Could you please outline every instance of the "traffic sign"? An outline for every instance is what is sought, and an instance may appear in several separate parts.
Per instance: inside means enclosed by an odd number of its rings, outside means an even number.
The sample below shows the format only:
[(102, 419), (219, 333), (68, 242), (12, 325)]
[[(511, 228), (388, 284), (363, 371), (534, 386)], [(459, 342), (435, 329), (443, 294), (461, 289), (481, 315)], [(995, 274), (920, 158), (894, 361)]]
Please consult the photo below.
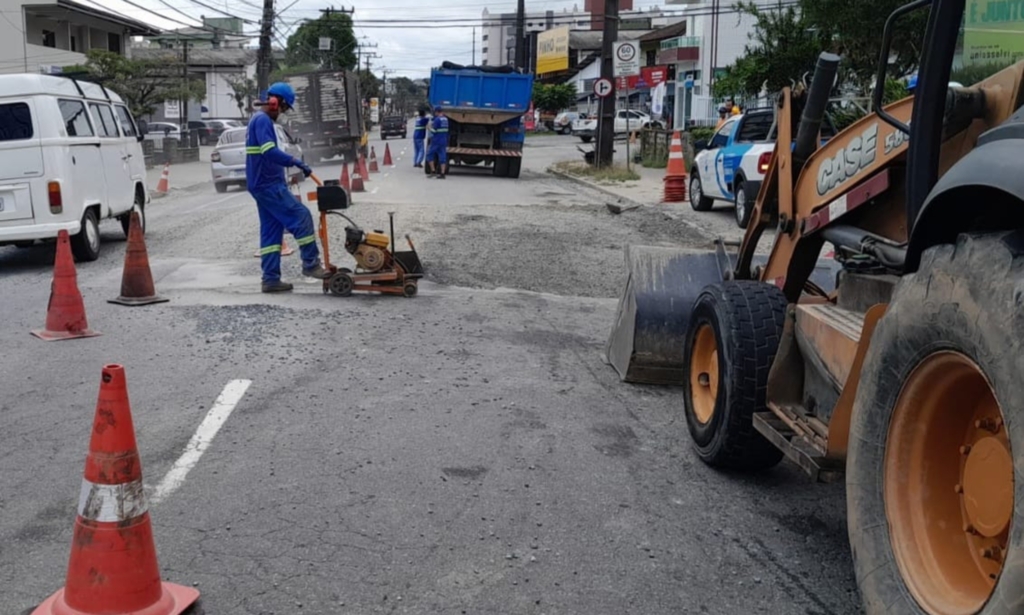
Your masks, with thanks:
[(615, 77), (623, 77), (634, 76), (640, 74), (640, 59), (639, 46), (636, 41), (619, 41), (614, 43), (613, 62), (613, 72)]
[(609, 96), (613, 90), (613, 85), (611, 81), (605, 78), (599, 78), (594, 82), (593, 91), (599, 97), (603, 98)]

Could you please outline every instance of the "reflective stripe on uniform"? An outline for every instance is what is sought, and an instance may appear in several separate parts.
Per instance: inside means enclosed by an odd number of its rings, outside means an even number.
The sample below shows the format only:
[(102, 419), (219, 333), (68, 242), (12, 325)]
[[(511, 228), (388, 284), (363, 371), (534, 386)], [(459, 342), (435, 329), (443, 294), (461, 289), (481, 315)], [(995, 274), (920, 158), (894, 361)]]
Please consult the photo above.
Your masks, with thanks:
[(271, 245), (263, 248), (259, 252), (261, 256), (281, 251), (281, 247), (280, 243), (275, 245)]
[(269, 142), (265, 143), (259, 147), (260, 153), (264, 153), (275, 147), (277, 145), (273, 142)]
[(439, 133), (447, 133), (449, 129), (445, 128), (440, 128), (442, 129), (436, 129), (432, 132)]
[(138, 479), (127, 483), (114, 485), (98, 484), (83, 479), (78, 510), (78, 515), (85, 519), (98, 522), (114, 523), (132, 520), (141, 516), (148, 510), (145, 498), (142, 480)]
[(262, 153), (259, 146), (247, 146), (245, 152), (246, 150), (246, 154), (258, 155)]
[(313, 243), (316, 239), (316, 235), (309, 235), (304, 237), (298, 238), (296, 240), (297, 244), (301, 247)]

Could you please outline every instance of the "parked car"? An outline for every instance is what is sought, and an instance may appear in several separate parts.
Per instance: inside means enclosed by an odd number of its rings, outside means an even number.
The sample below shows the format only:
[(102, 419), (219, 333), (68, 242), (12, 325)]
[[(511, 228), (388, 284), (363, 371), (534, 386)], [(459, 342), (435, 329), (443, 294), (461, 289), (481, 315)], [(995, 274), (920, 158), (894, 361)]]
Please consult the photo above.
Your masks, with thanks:
[(573, 124), (578, 120), (587, 118), (587, 114), (581, 112), (567, 111), (558, 114), (553, 121), (553, 130), (560, 134), (573, 134)]
[(181, 141), (184, 139), (184, 131), (179, 125), (167, 122), (150, 122), (146, 124), (146, 133), (144, 139), (154, 141), (161, 145), (164, 138), (172, 138)]
[(100, 253), (99, 222), (104, 219), (117, 218), (127, 235), (130, 211), (137, 209), (144, 223), (148, 198), (144, 157), (140, 142), (144, 134), (118, 95), (95, 84), (57, 76), (36, 74), (0, 75), (0, 245), (12, 244), (24, 248), (39, 240), (53, 240), (61, 230), (69, 233), (74, 256), (81, 261), (95, 261)]
[[(246, 139), (247, 127), (234, 127), (226, 130), (221, 136), (211, 156), (211, 174), (217, 192), (223, 193), (232, 185), (246, 186)], [(284, 127), (275, 124), (278, 146), (289, 155), (304, 161), (304, 155), (298, 139), (294, 139)], [(302, 181), (304, 177), (300, 169), (291, 168), (289, 180)]]
[[(631, 131), (647, 128), (662, 128), (664, 124), (651, 118), (648, 114), (639, 111), (619, 109), (616, 113), (614, 124), (614, 134), (619, 135), (624, 135)], [(579, 118), (572, 124), (572, 133), (577, 135), (585, 143), (589, 143), (597, 133), (598, 119), (596, 115), (594, 118)]]
[(208, 145), (216, 143), (223, 132), (231, 127), (226, 120), (190, 120), (187, 126), (188, 130), (197, 130), (200, 145)]
[(404, 116), (396, 115), (384, 117), (381, 124), (380, 131), (382, 141), (389, 136), (401, 136), (404, 140), (407, 135), (408, 120)]

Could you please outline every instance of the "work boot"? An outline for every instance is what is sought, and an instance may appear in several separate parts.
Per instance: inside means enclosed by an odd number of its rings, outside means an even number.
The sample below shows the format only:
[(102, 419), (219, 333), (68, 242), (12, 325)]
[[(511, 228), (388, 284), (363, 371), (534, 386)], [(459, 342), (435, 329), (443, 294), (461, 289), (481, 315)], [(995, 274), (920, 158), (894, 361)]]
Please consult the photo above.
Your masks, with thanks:
[(287, 292), (293, 290), (293, 284), (283, 282), (279, 280), (272, 282), (262, 282), (262, 292), (266, 293)]
[(319, 279), (328, 279), (332, 274), (320, 264), (308, 269), (303, 269), (302, 274), (307, 277)]

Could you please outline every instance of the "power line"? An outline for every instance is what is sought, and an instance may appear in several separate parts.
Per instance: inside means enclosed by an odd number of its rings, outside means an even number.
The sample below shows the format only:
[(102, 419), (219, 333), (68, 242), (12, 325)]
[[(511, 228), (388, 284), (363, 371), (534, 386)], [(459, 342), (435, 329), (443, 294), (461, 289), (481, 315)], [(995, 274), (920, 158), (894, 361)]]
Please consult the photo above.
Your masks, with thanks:
[(260, 25), (260, 21), (243, 18), (212, 6), (198, 0), (189, 0), (194, 4), (208, 9), (231, 18), (236, 19), (248, 24), (255, 25)]

